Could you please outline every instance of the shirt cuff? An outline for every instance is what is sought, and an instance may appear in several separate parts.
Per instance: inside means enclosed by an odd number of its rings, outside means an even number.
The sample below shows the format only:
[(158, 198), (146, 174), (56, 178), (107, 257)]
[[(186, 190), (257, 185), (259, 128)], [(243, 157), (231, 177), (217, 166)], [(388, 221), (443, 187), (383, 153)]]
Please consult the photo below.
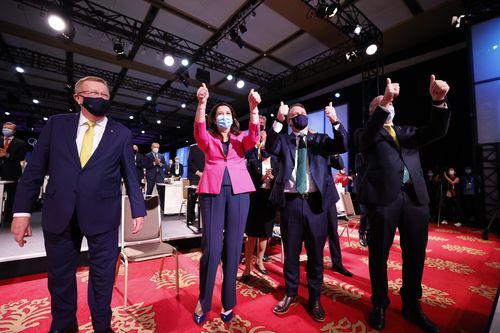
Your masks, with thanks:
[(283, 128), (283, 124), (277, 121), (274, 121), (273, 126), (272, 125), (273, 130), (277, 133), (280, 133)]
[(338, 131), (340, 126), (340, 122), (339, 124), (337, 124), (333, 126), (336, 131)]
[(13, 217), (31, 217), (31, 213), (15, 213), (14, 212)]

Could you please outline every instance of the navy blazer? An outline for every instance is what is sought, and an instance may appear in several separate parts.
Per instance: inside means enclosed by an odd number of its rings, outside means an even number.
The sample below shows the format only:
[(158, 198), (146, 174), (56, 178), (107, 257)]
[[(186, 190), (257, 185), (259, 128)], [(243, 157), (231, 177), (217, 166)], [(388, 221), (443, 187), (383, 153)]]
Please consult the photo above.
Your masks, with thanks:
[[(24, 141), (14, 137), (10, 142), (6, 152), (9, 154), (9, 157), (4, 157), (0, 158), (0, 177), (4, 180), (12, 180), (17, 181), (21, 176), (22, 172), (22, 168), (20, 162), (25, 160), (27, 151), (27, 146)], [(0, 137), (0, 148), (4, 148), (4, 137)]]
[(158, 166), (154, 164), (155, 158), (153, 152), (150, 152), (145, 155), (144, 163), (145, 162), (144, 166), (146, 170), (146, 179), (151, 181), (156, 179), (157, 171), (158, 170), (162, 179), (166, 177), (164, 170), (164, 168), (168, 168), (165, 161), (164, 154), (159, 153), (157, 154), (159, 159), (162, 166)]
[[(332, 140), (327, 134), (319, 133), (307, 133), (307, 142), (308, 158), (311, 177), (321, 194), (323, 211), (326, 211), (339, 200), (339, 196), (334, 186), (329, 163), (330, 155), (343, 153), (347, 151), (348, 135), (342, 124), (340, 124), (338, 131), (332, 126), (334, 137)], [(285, 198), (284, 191), (286, 182), (288, 182), (294, 168), (295, 160), (295, 155), (297, 148), (295, 134), (282, 134), (276, 133), (271, 127), (266, 140), (266, 150), (270, 153), (277, 156), (280, 162), (279, 170), (271, 193), (270, 200), (278, 207), (285, 208)]]
[(429, 199), (424, 177), (420, 163), (419, 148), (434, 141), (446, 135), (449, 125), (450, 113), (449, 109), (432, 107), (431, 118), (432, 120), (428, 126), (418, 128), (411, 126), (393, 126), (401, 148), (397, 147), (394, 141), (383, 127), (388, 115), (384, 110), (378, 107), (373, 113), (362, 129), (357, 130), (355, 136), (358, 149), (363, 155), (364, 165), (363, 175), (359, 179), (357, 186), (358, 192), (358, 200), (362, 203), (380, 205), (384, 206), (394, 201), (400, 192), (403, 178), (404, 166), (408, 169), (416, 194), (418, 202), (422, 205), (429, 203)]
[(77, 149), (76, 140), (79, 118), (79, 114), (62, 114), (51, 117), (43, 128), (32, 156), (19, 182), (16, 193), (14, 205), (14, 213), (31, 213), (33, 204), (38, 197), (45, 175), (50, 175), (45, 194), (42, 211), (42, 226), (44, 230), (53, 233), (62, 233), (67, 227), (74, 213), (76, 213), (78, 224), (84, 235), (95, 235), (118, 228), (121, 220), (121, 181), (123, 177), (132, 208), (132, 218), (146, 216), (144, 200), (139, 187), (132, 149), (131, 131), (109, 118), (100, 144), (82, 169)]

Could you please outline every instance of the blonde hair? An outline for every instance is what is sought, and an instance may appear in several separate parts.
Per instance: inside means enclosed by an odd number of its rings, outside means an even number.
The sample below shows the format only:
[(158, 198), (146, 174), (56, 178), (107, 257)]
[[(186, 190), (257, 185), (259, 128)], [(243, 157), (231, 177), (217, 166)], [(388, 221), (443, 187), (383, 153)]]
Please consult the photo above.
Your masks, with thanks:
[(109, 88), (107, 82), (103, 79), (99, 77), (95, 76), (86, 76), (77, 81), (77, 82), (75, 85), (75, 93), (79, 93), (82, 85), (84, 81), (90, 81), (99, 82), (105, 85), (109, 92)]

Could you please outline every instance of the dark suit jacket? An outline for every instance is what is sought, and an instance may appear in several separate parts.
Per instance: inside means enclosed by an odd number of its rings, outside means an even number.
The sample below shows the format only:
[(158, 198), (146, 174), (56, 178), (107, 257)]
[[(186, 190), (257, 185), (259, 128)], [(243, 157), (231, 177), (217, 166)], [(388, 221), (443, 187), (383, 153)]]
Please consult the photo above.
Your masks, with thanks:
[(157, 175), (157, 170), (159, 170), (160, 176), (161, 178), (165, 178), (165, 173), (163, 168), (166, 166), (165, 157), (164, 159), (164, 154), (158, 153), (158, 157), (162, 166), (158, 166), (154, 165), (155, 158), (152, 152), (150, 152), (145, 155), (145, 164), (144, 166), (146, 170), (146, 177), (148, 181), (155, 180)]
[[(327, 134), (317, 133), (309, 133), (307, 136), (307, 145), (309, 165), (311, 176), (321, 195), (323, 211), (327, 211), (329, 206), (334, 205), (339, 198), (338, 194), (334, 186), (329, 165), (329, 159), (331, 154), (340, 154), (347, 151), (348, 134), (341, 123), (337, 131), (332, 125), (334, 136), (333, 140)], [(270, 128), (266, 142), (266, 150), (272, 154), (278, 156), (280, 161), (279, 171), (271, 194), (270, 199), (276, 206), (284, 208), (285, 202), (285, 198), (284, 191), (286, 182), (288, 182), (294, 168), (296, 149), (296, 137), (293, 133), (289, 134), (279, 134)]]
[(38, 196), (45, 174), (50, 175), (42, 210), (42, 226), (44, 230), (53, 233), (62, 233), (70, 222), (75, 212), (81, 232), (86, 235), (95, 235), (118, 228), (121, 218), (121, 182), (122, 176), (130, 198), (133, 218), (146, 215), (144, 200), (139, 187), (133, 157), (131, 131), (109, 118), (99, 145), (85, 166), (81, 166), (76, 144), (76, 138), (79, 119), (79, 114), (62, 114), (51, 117), (43, 128), (32, 156), (19, 182), (16, 193), (14, 205), (14, 213), (31, 212), (33, 203)]
[(177, 176), (175, 173), (175, 161), (170, 167), (170, 175), (175, 176), (183, 177), (183, 172), (184, 168), (182, 164), (180, 162), (179, 165), (179, 172)]
[[(261, 187), (262, 183), (262, 160), (259, 159), (249, 160), (248, 172), (249, 171), (251, 177), (253, 182), (257, 192), (258, 191), (259, 191)], [(271, 158), (271, 162), (272, 174), (275, 178), (273, 179), (275, 180), (278, 173), (279, 166), (275, 159)], [(274, 183), (274, 181), (271, 182)]]
[(137, 175), (140, 181), (141, 180), (145, 177), (144, 176), (145, 160), (145, 156), (139, 153), (136, 153), (135, 156), (135, 164), (137, 172)]
[[(17, 181), (21, 176), (22, 172), (22, 168), (20, 162), (24, 160), (26, 156), (27, 149), (27, 145), (24, 141), (14, 137), (11, 141), (6, 152), (9, 154), (9, 157), (4, 157), (0, 158), (0, 177), (4, 180), (13, 180)], [(0, 142), (0, 148), (3, 148), (4, 144), (4, 137), (1, 137)]]
[(190, 184), (195, 185), (199, 184), (200, 177), (196, 175), (197, 171), (203, 172), (205, 163), (205, 156), (202, 150), (197, 146), (199, 145), (195, 144), (190, 146), (188, 157), (188, 177)]
[(389, 114), (378, 106), (363, 128), (358, 130), (355, 136), (358, 149), (363, 155), (364, 163), (364, 174), (361, 178), (358, 185), (358, 200), (365, 204), (386, 205), (395, 200), (401, 189), (404, 166), (408, 169), (416, 194), (418, 202), (422, 205), (427, 204), (429, 200), (422, 171), (418, 149), (423, 146), (446, 135), (449, 123), (450, 113), (449, 109), (432, 107), (432, 120), (428, 126), (418, 128), (410, 126), (394, 126), (395, 131), (401, 148), (398, 149), (394, 141), (383, 127), (385, 120)]

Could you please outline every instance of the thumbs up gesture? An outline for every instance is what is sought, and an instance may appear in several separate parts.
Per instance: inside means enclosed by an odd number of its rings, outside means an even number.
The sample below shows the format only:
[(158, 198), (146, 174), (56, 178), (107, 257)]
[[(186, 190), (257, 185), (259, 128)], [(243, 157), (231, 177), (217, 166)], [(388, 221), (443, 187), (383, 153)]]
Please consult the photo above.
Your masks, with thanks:
[(436, 80), (435, 76), (433, 73), (430, 78), (430, 86), (429, 90), (433, 101), (443, 101), (445, 98), (450, 88), (446, 81), (440, 80)]
[(258, 92), (253, 89), (251, 89), (248, 96), (249, 106), (251, 111), (256, 109), (256, 107), (260, 104), (261, 100), (261, 98)]
[(281, 100), (278, 112), (277, 117), (276, 117), (278, 121), (283, 122), (288, 114), (289, 110), (289, 109), (288, 105), (283, 103)]
[(332, 105), (332, 102), (330, 102), (328, 106), (325, 107), (325, 112), (326, 116), (330, 121), (332, 123), (339, 121), (339, 120), (337, 117), (335, 109)]
[(197, 97), (199, 104), (204, 104), (205, 106), (208, 100), (209, 96), (209, 94), (208, 89), (205, 84), (206, 83), (202, 83), (202, 86), (198, 88), (197, 93)]

